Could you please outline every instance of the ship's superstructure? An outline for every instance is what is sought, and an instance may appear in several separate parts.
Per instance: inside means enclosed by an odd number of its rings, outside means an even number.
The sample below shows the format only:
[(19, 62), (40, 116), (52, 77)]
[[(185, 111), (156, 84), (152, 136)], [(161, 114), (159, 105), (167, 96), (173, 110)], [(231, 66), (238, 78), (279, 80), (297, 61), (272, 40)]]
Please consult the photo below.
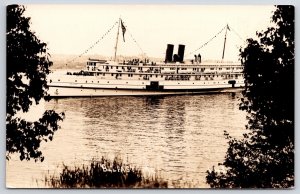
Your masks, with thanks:
[[(180, 94), (189, 94), (226, 91), (239, 89), (244, 86), (243, 71), (243, 66), (241, 63), (227, 62), (222, 59), (221, 61), (202, 61), (200, 54), (194, 56), (194, 60), (184, 60), (185, 45), (178, 45), (178, 52), (174, 55), (174, 45), (168, 44), (167, 46), (165, 60), (161, 62), (153, 62), (146, 58), (142, 59), (120, 60), (116, 59), (116, 50), (114, 61), (101, 60), (97, 59), (89, 59), (86, 64), (86, 68), (80, 71), (52, 74), (48, 77), (49, 93), (51, 97), (86, 96), (103, 96), (126, 95), (157, 95)], [(124, 37), (124, 25), (120, 19)], [(225, 35), (223, 58), (225, 49), (226, 33)], [(115, 48), (117, 50), (117, 42)]]

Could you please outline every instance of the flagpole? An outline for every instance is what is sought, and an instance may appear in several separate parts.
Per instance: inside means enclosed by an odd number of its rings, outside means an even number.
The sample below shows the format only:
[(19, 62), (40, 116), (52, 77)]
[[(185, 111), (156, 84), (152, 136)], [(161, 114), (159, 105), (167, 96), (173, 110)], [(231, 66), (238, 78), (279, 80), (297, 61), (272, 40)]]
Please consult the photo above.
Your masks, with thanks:
[(227, 23), (226, 28), (224, 41), (223, 52), (222, 57), (222, 61), (224, 59), (225, 49), (226, 44), (226, 40), (227, 36), (226, 38), (227, 34), (227, 29), (229, 28)]
[(114, 61), (116, 61), (117, 48), (118, 44), (119, 31), (121, 18), (119, 18), (118, 28), (116, 40), (115, 49), (114, 57)]

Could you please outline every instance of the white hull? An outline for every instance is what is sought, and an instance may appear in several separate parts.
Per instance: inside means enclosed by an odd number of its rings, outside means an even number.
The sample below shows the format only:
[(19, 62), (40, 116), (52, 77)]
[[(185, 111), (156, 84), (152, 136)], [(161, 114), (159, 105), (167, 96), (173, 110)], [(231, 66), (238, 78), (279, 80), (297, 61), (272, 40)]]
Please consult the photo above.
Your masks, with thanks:
[(176, 95), (197, 94), (216, 93), (225, 92), (236, 92), (240, 91), (244, 88), (242, 87), (230, 88), (217, 88), (193, 90), (175, 90), (157, 91), (129, 89), (109, 89), (101, 88), (103, 89), (87, 88), (57, 87), (51, 86), (53, 87), (49, 87), (49, 89), (48, 93), (49, 93), (51, 97), (87, 97), (108, 96), (140, 96), (161, 95)]

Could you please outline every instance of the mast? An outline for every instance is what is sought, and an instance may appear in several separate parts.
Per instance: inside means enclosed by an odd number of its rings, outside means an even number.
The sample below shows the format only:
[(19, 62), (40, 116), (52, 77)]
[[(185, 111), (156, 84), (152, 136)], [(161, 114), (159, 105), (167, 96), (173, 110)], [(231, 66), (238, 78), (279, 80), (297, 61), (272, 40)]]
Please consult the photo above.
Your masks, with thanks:
[(118, 27), (117, 35), (116, 39), (115, 50), (114, 57), (114, 61), (116, 61), (117, 48), (118, 44), (118, 40), (119, 34), (120, 24), (121, 18), (119, 18)]
[(227, 23), (226, 27), (225, 32), (224, 44), (223, 48), (222, 61), (224, 59), (225, 49), (226, 44), (227, 32), (228, 27), (229, 28)]

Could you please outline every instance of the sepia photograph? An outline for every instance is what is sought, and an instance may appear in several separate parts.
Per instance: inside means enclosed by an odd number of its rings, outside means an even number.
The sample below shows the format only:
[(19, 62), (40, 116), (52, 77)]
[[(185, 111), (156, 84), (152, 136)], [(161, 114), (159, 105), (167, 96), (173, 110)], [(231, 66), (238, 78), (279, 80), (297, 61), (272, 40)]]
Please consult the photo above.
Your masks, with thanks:
[(237, 5), (107, 4), (6, 4), (6, 188), (23, 188), (148, 189), (293, 189), (295, 184), (294, 174), (295, 126), (295, 9), (293, 5)]

